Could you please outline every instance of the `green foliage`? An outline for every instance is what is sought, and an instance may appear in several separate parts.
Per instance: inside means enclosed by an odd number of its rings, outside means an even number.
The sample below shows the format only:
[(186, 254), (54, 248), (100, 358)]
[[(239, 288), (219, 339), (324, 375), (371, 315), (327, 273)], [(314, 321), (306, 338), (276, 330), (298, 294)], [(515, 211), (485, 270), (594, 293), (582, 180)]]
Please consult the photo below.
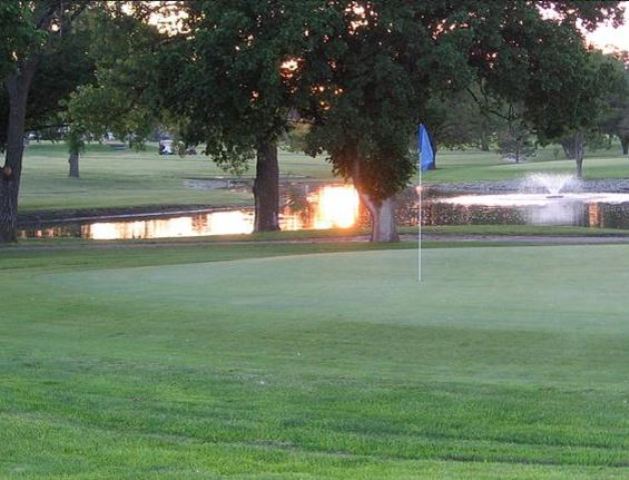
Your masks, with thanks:
[(47, 1), (40, 2), (39, 8), (34, 8), (27, 2), (20, 0), (6, 0), (0, 3), (0, 50), (0, 79), (4, 79), (8, 75), (14, 72), (17, 66), (18, 62), (43, 46), (46, 39), (46, 34), (35, 26), (38, 10), (47, 7)]
[[(538, 7), (552, 2), (428, 2), (372, 1), (357, 9), (347, 8), (343, 2), (330, 2), (318, 22), (308, 29), (311, 46), (304, 54), (304, 92), (315, 98), (305, 99), (303, 109), (314, 124), (308, 139), (310, 154), (328, 153), (336, 173), (354, 181), (366, 193), (377, 200), (389, 197), (407, 183), (414, 170), (414, 159), (408, 156), (408, 143), (420, 120), (430, 124), (431, 114), (435, 119), (435, 100), (463, 90), (473, 93), (480, 86), (480, 97), (491, 99), (490, 108), (498, 111), (512, 105), (522, 105), (522, 118), (542, 134), (552, 137), (589, 119), (605, 87), (604, 66), (582, 84), (581, 77), (592, 70), (577, 23), (581, 21), (589, 29), (604, 18), (621, 19), (620, 2), (555, 2), (558, 19), (544, 18)], [(572, 88), (591, 93), (576, 103), (569, 93)], [(577, 118), (559, 110), (569, 106), (578, 110)], [(488, 107), (479, 102), (481, 111)]]
[(629, 142), (629, 64), (626, 59), (621, 55), (615, 55), (610, 58), (617, 70), (623, 71), (624, 81), (624, 85), (619, 85), (617, 89), (607, 94), (607, 109), (603, 113), (602, 117), (599, 123), (600, 132), (609, 136), (617, 135), (623, 142)]
[(468, 91), (458, 91), (436, 96), (430, 99), (426, 108), (425, 121), (433, 136), (438, 148), (462, 148), (475, 147), (487, 151), (495, 141), (497, 132), (506, 125), (500, 102), (489, 98), (480, 91), (476, 91), (472, 94)]
[(27, 109), (27, 130), (37, 130), (48, 125), (55, 126), (63, 123), (56, 116), (64, 110), (62, 104), (77, 87), (94, 81), (94, 62), (87, 53), (92, 42), (86, 13), (74, 21), (72, 28), (67, 28), (63, 36), (55, 41), (55, 46), (41, 56), (31, 87)]
[(166, 46), (161, 53), (160, 85), (161, 105), (177, 122), (182, 139), (188, 143), (205, 143), (207, 152), (220, 166), (241, 172), (253, 157), (259, 144), (276, 142), (287, 130), (289, 114), (293, 101), (291, 82), (280, 74), (283, 61), (299, 56), (297, 40), (304, 34), (298, 10), (305, 3), (292, 1), (262, 2), (255, 0), (228, 1), (216, 0), (185, 5), (189, 16), (185, 26), (195, 34), (186, 35)]
[(155, 52), (163, 38), (154, 26), (147, 25), (133, 16), (114, 11), (94, 12), (89, 19), (90, 42), (88, 52), (89, 58), (94, 62), (96, 71), (94, 81), (80, 86), (71, 94), (66, 104), (66, 120), (73, 128), (84, 132), (93, 138), (99, 139), (109, 132), (136, 147), (141, 148), (145, 140), (159, 122), (160, 114), (156, 109), (156, 80), (156, 70), (164, 67), (159, 64)]
[[(0, 4), (0, 19), (12, 19), (11, 27), (3, 30), (3, 44), (0, 48), (10, 49), (12, 57), (11, 70), (5, 70), (5, 76), (28, 58), (36, 56), (37, 68), (30, 89), (28, 98), (25, 130), (58, 129), (64, 122), (58, 116), (63, 110), (61, 103), (79, 85), (92, 81), (94, 65), (87, 53), (91, 41), (86, 20), (82, 14), (87, 5), (86, 1), (64, 2), (50, 0), (35, 3), (11, 0)], [(6, 90), (2, 89), (0, 93), (0, 149), (5, 145), (9, 113), (9, 99)], [(37, 24), (52, 11), (55, 19), (42, 25)], [(51, 28), (51, 23), (55, 23), (55, 28)]]
[(501, 155), (513, 158), (517, 162), (524, 160), (535, 152), (536, 148), (534, 141), (531, 138), (528, 129), (524, 126), (520, 124), (517, 127), (499, 132), (497, 140), (497, 150)]
[(558, 68), (565, 72), (560, 83), (549, 84), (543, 75), (535, 79), (529, 98), (529, 108), (525, 115), (526, 119), (536, 126), (538, 135), (541, 141), (546, 143), (552, 139), (557, 139), (578, 132), (588, 132), (598, 129), (606, 114), (611, 109), (610, 95), (621, 95), (625, 88), (624, 72), (614, 60), (597, 52), (574, 49), (556, 50), (547, 54), (553, 63), (559, 63)]
[(69, 121), (74, 127), (89, 133), (93, 138), (100, 139), (108, 132), (113, 132), (115, 137), (125, 140), (132, 136), (140, 140), (147, 138), (155, 124), (155, 120), (150, 111), (142, 104), (130, 105), (129, 98), (123, 90), (106, 86), (100, 86), (88, 84), (80, 87), (71, 95), (67, 105), (67, 113)]
[[(414, 171), (414, 163), (408, 151), (408, 140), (414, 131), (418, 110), (422, 103), (423, 92), (415, 87), (408, 63), (416, 52), (414, 41), (421, 32), (413, 34), (412, 7), (401, 8), (396, 2), (371, 2), (364, 12), (369, 24), (353, 27), (364, 18), (346, 10), (344, 4), (336, 3), (327, 9), (328, 16), (320, 30), (312, 29), (309, 35), (318, 46), (305, 56), (306, 71), (304, 75), (306, 93), (313, 92), (306, 111), (313, 123), (307, 141), (309, 154), (328, 154), (335, 173), (353, 181), (360, 191), (379, 201), (402, 189)], [(424, 62), (424, 57), (417, 55), (417, 62)]]

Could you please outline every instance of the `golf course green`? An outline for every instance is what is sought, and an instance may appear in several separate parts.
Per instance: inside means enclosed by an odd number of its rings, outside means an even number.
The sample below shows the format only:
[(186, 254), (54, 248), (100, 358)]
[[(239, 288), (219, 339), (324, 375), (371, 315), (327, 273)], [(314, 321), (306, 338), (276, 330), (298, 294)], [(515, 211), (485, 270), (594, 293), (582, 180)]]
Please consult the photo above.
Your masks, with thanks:
[(582, 246), (429, 248), (423, 251), (423, 282), (417, 282), (417, 252), (412, 248), (375, 249), (367, 245), (268, 244), (252, 245), (180, 245), (175, 248), (146, 245), (73, 247), (71, 242), (59, 247), (29, 244), (0, 250), (1, 317), (0, 342), (0, 478), (127, 479), (245, 478), (249, 479), (380, 478), (456, 479), (629, 479), (629, 299), (629, 245)]

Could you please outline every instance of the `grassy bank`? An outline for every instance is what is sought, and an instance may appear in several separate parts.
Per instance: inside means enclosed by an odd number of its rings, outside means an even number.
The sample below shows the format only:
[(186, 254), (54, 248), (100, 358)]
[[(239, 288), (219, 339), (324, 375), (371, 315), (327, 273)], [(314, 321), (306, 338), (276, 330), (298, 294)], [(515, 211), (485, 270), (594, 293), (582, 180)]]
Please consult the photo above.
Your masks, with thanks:
[[(78, 250), (89, 247), (85, 252), (87, 256), (93, 255), (95, 249), (112, 250), (126, 254), (126, 247), (137, 249), (149, 249), (154, 247), (172, 248), (175, 253), (178, 247), (194, 247), (202, 250), (218, 243), (229, 250), (230, 245), (244, 245), (251, 244), (252, 251), (257, 251), (256, 246), (263, 246), (268, 243), (279, 245), (286, 244), (288, 248), (311, 248), (314, 243), (325, 249), (361, 249), (406, 248), (408, 244), (415, 248), (419, 229), (415, 227), (402, 227), (398, 229), (402, 243), (389, 245), (377, 244), (366, 244), (370, 233), (369, 228), (341, 228), (317, 230), (279, 231), (247, 234), (235, 234), (198, 237), (181, 237), (146, 239), (116, 240), (95, 240), (67, 237), (22, 239), (19, 243), (0, 246), (0, 252), (10, 252), (14, 255), (28, 251), (41, 252), (71, 250)], [(629, 237), (629, 230), (617, 229), (561, 226), (509, 225), (460, 225), (456, 226), (422, 226), (423, 248), (445, 248), (451, 246), (459, 246), (460, 241), (464, 240), (468, 243), (473, 240), (475, 244), (498, 245), (516, 240), (522, 244), (535, 244), (547, 237), (555, 243), (561, 243), (562, 239), (581, 238), (585, 244), (591, 238), (601, 241), (607, 238), (611, 242)]]
[(51, 255), (46, 249), (11, 248), (0, 251), (0, 280), (3, 290), (0, 344), (0, 477), (21, 479), (242, 478), (415, 478), (620, 479), (629, 476), (628, 402), (629, 327), (626, 321), (626, 285), (629, 280), (629, 246), (461, 248), (427, 250), (424, 254), (424, 283), (416, 282), (416, 252), (411, 249), (375, 250), (369, 245), (181, 245), (177, 247), (100, 248), (84, 246)]
[[(574, 174), (576, 170), (575, 161), (565, 159), (562, 154), (555, 155), (553, 146), (539, 150), (537, 156), (519, 164), (506, 163), (495, 153), (475, 151), (446, 151), (438, 153), (438, 170), (425, 172), (424, 181), (428, 183), (466, 182), (511, 180), (522, 178), (532, 173), (539, 172), (553, 174)], [(609, 150), (600, 150), (587, 152), (584, 162), (583, 173), (585, 179), (618, 178), (629, 178), (629, 158), (620, 154), (619, 147), (615, 147)]]

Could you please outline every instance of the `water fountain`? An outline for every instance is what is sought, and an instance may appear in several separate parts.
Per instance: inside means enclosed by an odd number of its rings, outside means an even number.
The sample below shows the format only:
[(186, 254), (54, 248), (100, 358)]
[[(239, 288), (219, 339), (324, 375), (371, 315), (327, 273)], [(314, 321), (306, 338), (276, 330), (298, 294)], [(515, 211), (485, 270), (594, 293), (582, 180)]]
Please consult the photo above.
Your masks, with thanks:
[(547, 198), (563, 198), (568, 188), (571, 191), (580, 190), (582, 183), (575, 175), (559, 174), (552, 175), (540, 173), (535, 173), (525, 177), (521, 184), (521, 190), (525, 193), (535, 192), (545, 194)]
[(568, 175), (535, 173), (528, 176), (520, 182), (519, 189), (516, 193), (496, 194), (465, 195), (434, 200), (439, 203), (470, 208), (479, 207), (496, 209), (505, 208), (518, 209), (525, 223), (548, 225), (592, 225), (591, 221), (586, 221), (586, 217), (591, 216), (593, 211), (601, 208), (601, 205), (624, 205), (629, 208), (629, 194), (610, 192), (594, 192), (584, 191), (585, 184), (574, 176)]

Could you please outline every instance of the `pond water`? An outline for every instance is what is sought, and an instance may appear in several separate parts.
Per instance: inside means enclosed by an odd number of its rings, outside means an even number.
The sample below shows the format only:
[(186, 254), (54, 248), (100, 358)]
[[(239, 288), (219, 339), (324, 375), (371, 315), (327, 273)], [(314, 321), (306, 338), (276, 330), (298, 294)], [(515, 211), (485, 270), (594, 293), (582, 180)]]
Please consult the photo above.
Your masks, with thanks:
[[(629, 194), (605, 193), (593, 193), (549, 191), (492, 195), (458, 195), (424, 187), (421, 218), (423, 225), (508, 224), (565, 225), (612, 228), (629, 228)], [(78, 237), (95, 240), (188, 237), (252, 233), (254, 217), (253, 208), (198, 212), (182, 215), (158, 215), (101, 221), (71, 221), (27, 227), (20, 231), (21, 238), (66, 237)], [(295, 184), (282, 187), (280, 225), (282, 230), (346, 228), (358, 225), (369, 226), (369, 217), (352, 186)], [(410, 188), (398, 196), (398, 224), (407, 226), (418, 225), (418, 196), (415, 189)]]
[[(132, 218), (98, 221), (65, 222), (56, 224), (42, 225), (21, 229), (20, 238), (76, 237), (98, 240), (125, 239), (140, 239), (239, 234), (253, 233), (255, 211), (251, 208), (201, 212), (195, 214), (152, 216), (155, 218), (143, 218), (137, 215)], [(340, 185), (328, 185), (312, 188), (303, 185), (287, 187), (282, 194), (282, 207), (280, 215), (280, 226), (282, 230), (289, 230), (347, 228), (355, 225), (360, 215), (358, 195), (352, 186)]]
[(629, 194), (577, 194), (553, 197), (542, 195), (513, 195), (467, 195), (427, 202), (422, 211), (422, 223), (426, 225), (504, 224), (519, 224), (593, 227), (598, 228), (613, 228), (624, 229), (629, 228)]

